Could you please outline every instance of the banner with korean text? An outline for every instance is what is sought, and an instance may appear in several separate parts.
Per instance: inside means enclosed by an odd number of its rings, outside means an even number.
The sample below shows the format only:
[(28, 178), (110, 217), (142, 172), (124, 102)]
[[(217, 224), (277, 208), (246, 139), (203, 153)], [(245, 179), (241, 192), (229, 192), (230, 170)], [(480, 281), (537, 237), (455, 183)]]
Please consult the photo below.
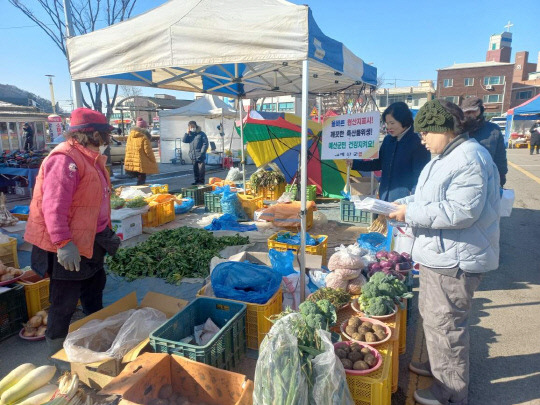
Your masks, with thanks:
[(324, 121), (323, 130), (321, 160), (327, 160), (352, 159), (378, 159), (379, 147), (380, 113), (378, 111), (329, 117)]

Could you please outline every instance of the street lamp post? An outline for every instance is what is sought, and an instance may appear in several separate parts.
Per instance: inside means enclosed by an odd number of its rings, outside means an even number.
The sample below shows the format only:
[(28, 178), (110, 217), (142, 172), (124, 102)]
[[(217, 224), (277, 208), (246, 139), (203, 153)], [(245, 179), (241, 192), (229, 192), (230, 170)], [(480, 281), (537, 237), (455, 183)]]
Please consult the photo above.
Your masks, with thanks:
[(56, 114), (56, 106), (54, 94), (54, 90), (52, 78), (55, 76), (53, 75), (44, 75), (49, 78), (49, 83), (51, 96), (52, 110), (53, 114)]

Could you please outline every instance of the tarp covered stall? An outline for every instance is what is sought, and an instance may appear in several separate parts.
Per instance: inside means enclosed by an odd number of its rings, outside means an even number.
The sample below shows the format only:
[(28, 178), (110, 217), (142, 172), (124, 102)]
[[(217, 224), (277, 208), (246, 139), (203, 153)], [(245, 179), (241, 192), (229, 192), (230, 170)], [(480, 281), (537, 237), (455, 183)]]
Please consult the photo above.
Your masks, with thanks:
[[(308, 139), (307, 135), (308, 95), (337, 92), (356, 86), (360, 88), (367, 85), (373, 88), (377, 85), (377, 69), (356, 56), (340, 42), (328, 37), (320, 30), (308, 6), (290, 3), (284, 0), (172, 0), (159, 7), (134, 18), (88, 34), (67, 39), (67, 52), (72, 80), (162, 88), (223, 95), (238, 98), (253, 98), (284, 95), (302, 95), (301, 166), (302, 226), (300, 252), (301, 269), (305, 269), (306, 196)], [(243, 110), (239, 110), (241, 122)]]
[[(175, 156), (175, 140), (182, 137), (186, 133), (189, 121), (194, 120), (208, 136), (210, 142), (214, 142), (216, 146), (216, 152), (221, 152), (225, 150), (240, 150), (241, 146), (241, 142), (240, 137), (234, 132), (234, 122), (237, 112), (215, 95), (206, 95), (181, 108), (159, 112), (160, 122), (160, 136), (161, 140), (160, 145), (161, 161), (168, 164)], [(189, 163), (189, 144), (182, 144), (182, 149), (183, 159)], [(223, 120), (223, 127), (224, 137), (221, 136), (217, 128)]]
[(513, 128), (513, 121), (522, 120), (535, 120), (540, 119), (540, 94), (539, 94), (520, 105), (510, 109), (507, 112), (506, 120), (505, 143), (507, 144)]

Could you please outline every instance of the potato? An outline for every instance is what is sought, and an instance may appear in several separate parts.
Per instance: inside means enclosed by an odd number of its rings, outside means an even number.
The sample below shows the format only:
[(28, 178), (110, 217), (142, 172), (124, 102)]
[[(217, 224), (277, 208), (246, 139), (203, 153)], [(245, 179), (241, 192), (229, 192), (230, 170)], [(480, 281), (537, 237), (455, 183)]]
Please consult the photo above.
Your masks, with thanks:
[(364, 357), (363, 361), (367, 363), (370, 367), (370, 368), (375, 366), (377, 363), (377, 361), (376, 357), (372, 354), (366, 354)]
[(375, 331), (380, 330), (384, 332), (386, 331), (386, 328), (382, 325), (377, 324), (373, 324), (372, 330), (373, 329)]
[(365, 322), (362, 322), (361, 326), (363, 326), (369, 329), (370, 330), (374, 329), (373, 328), (374, 323), (373, 325), (373, 323), (368, 321), (363, 321)]
[(355, 327), (351, 326), (347, 326), (345, 330), (346, 334), (350, 336), (355, 333), (357, 332), (355, 331), (357, 331)]
[(351, 317), (348, 321), (348, 325), (353, 327), (358, 328), (360, 326), (361, 322), (361, 320), (357, 317)]
[(173, 390), (171, 385), (170, 384), (166, 384), (160, 388), (158, 396), (161, 399), (169, 399), (173, 393)]
[(361, 334), (357, 333), (353, 333), (351, 336), (352, 339), (355, 340), (359, 341), (363, 341), (362, 336)]
[(356, 351), (360, 352), (362, 347), (361, 345), (355, 342), (354, 342), (350, 345), (351, 351)]
[(339, 348), (335, 350), (335, 352), (336, 356), (341, 359), (346, 358), (347, 358), (347, 352), (340, 348)]
[(368, 364), (365, 362), (361, 360), (359, 360), (353, 364), (353, 369), (356, 370), (367, 370), (370, 368)]
[(364, 347), (361, 349), (361, 353), (365, 355), (370, 354), (371, 354), (371, 350), (369, 348), (365, 347)]
[(385, 339), (387, 335), (386, 335), (385, 331), (377, 330), (376, 332), (375, 330), (375, 335), (377, 336), (379, 340), (383, 340)]
[(348, 354), (347, 358), (353, 362), (354, 363), (359, 360), (361, 360), (363, 359), (363, 355), (359, 352), (355, 351), (352, 351), (352, 352)]
[(344, 345), (340, 346), (340, 349), (343, 350), (348, 354), (351, 350), (349, 346), (347, 345)]
[(353, 364), (351, 360), (347, 359), (340, 359), (341, 362), (344, 368), (349, 370), (353, 369)]
[(358, 329), (358, 333), (365, 334), (371, 332), (372, 330), (367, 328), (364, 326), (360, 326)]
[(368, 332), (365, 336), (365, 342), (377, 342), (378, 340), (375, 334)]

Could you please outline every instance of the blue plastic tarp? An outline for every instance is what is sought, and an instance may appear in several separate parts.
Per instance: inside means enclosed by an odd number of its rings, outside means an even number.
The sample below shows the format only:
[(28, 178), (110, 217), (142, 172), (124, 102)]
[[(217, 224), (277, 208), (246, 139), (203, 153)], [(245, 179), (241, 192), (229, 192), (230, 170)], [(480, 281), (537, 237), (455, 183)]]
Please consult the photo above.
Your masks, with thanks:
[(206, 230), (213, 231), (226, 230), (242, 232), (253, 231), (257, 231), (256, 225), (252, 225), (238, 224), (236, 216), (229, 214), (225, 214), (220, 217), (213, 219), (211, 224), (206, 226), (204, 229)]

